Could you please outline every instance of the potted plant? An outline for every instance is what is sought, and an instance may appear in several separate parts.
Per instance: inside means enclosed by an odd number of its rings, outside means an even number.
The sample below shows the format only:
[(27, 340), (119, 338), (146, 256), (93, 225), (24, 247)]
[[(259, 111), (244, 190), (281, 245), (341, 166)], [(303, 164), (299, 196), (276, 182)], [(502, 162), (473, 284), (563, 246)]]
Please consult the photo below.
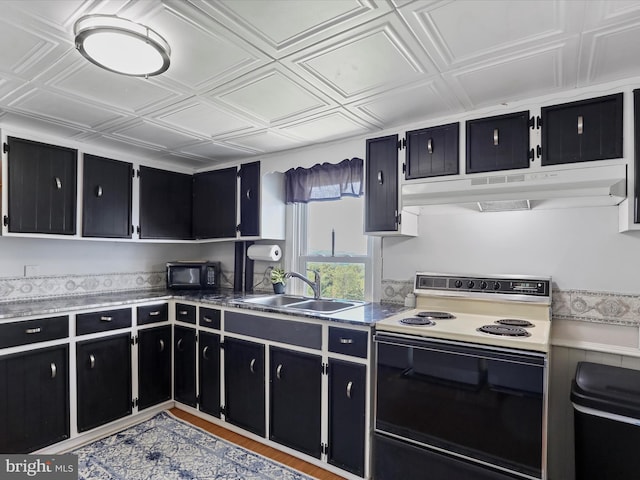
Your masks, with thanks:
[(271, 271), (271, 280), (275, 294), (281, 294), (285, 292), (286, 276), (285, 272), (282, 268), (278, 267), (274, 267)]

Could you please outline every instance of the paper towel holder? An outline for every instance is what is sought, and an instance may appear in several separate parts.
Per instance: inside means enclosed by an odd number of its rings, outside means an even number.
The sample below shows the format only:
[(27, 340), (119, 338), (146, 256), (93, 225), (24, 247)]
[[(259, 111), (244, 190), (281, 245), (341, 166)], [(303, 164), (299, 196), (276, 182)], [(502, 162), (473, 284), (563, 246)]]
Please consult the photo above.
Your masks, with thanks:
[(247, 257), (252, 260), (264, 261), (273, 262), (279, 262), (282, 257), (282, 252), (280, 246), (276, 244), (268, 245), (264, 245), (254, 244), (249, 246), (247, 250)]

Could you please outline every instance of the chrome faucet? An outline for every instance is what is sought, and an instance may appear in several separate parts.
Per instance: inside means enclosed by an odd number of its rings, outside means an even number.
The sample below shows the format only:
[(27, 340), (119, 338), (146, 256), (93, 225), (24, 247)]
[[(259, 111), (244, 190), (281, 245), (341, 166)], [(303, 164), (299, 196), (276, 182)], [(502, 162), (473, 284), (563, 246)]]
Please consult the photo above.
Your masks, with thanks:
[(320, 273), (316, 270), (313, 270), (314, 274), (314, 280), (312, 281), (308, 278), (299, 273), (295, 272), (289, 272), (285, 274), (285, 278), (295, 277), (300, 279), (306, 283), (312, 288), (314, 295), (314, 299), (320, 299), (321, 285)]

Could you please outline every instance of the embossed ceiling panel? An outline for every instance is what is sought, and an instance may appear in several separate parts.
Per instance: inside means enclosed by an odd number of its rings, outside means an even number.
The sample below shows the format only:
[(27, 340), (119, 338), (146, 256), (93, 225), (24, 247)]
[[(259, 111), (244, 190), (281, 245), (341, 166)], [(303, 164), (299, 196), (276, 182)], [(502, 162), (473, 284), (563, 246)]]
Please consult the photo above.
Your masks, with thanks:
[[(552, 93), (558, 97), (572, 88), (640, 77), (640, 2), (634, 0), (97, 0), (0, 0), (0, 128), (32, 132), (36, 141), (38, 136), (93, 144), (104, 153), (104, 148), (163, 164), (173, 162), (186, 168), (200, 169), (260, 155), (348, 137), (364, 138), (407, 125), (432, 125), (436, 119), (480, 108)], [(172, 47), (171, 67), (165, 74), (148, 79), (127, 77), (107, 72), (86, 61), (74, 47), (73, 24), (80, 16), (98, 13), (116, 15), (154, 27)]]

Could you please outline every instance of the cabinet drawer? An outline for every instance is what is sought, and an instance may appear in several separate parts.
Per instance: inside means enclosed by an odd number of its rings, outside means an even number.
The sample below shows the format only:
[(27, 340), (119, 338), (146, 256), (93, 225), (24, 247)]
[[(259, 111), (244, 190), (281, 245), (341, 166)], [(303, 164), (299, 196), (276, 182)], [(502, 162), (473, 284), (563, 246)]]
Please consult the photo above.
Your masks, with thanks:
[(112, 310), (82, 314), (76, 315), (76, 334), (81, 335), (130, 327), (132, 322), (131, 308), (125, 308), (127, 309)]
[(221, 319), (221, 314), (220, 310), (210, 308), (200, 307), (199, 312), (199, 325), (208, 327), (216, 329), (220, 329)]
[(176, 311), (175, 315), (177, 320), (188, 323), (195, 324), (196, 322), (196, 306), (178, 303), (176, 303)]
[(140, 325), (168, 321), (168, 303), (157, 305), (145, 306), (137, 307), (137, 324)]
[(329, 351), (332, 352), (358, 357), (367, 358), (368, 333), (364, 331), (359, 331), (350, 329), (334, 327), (329, 327)]
[(59, 339), (68, 337), (68, 332), (69, 316), (54, 317), (0, 324), (0, 348), (4, 348), (51, 340)]

